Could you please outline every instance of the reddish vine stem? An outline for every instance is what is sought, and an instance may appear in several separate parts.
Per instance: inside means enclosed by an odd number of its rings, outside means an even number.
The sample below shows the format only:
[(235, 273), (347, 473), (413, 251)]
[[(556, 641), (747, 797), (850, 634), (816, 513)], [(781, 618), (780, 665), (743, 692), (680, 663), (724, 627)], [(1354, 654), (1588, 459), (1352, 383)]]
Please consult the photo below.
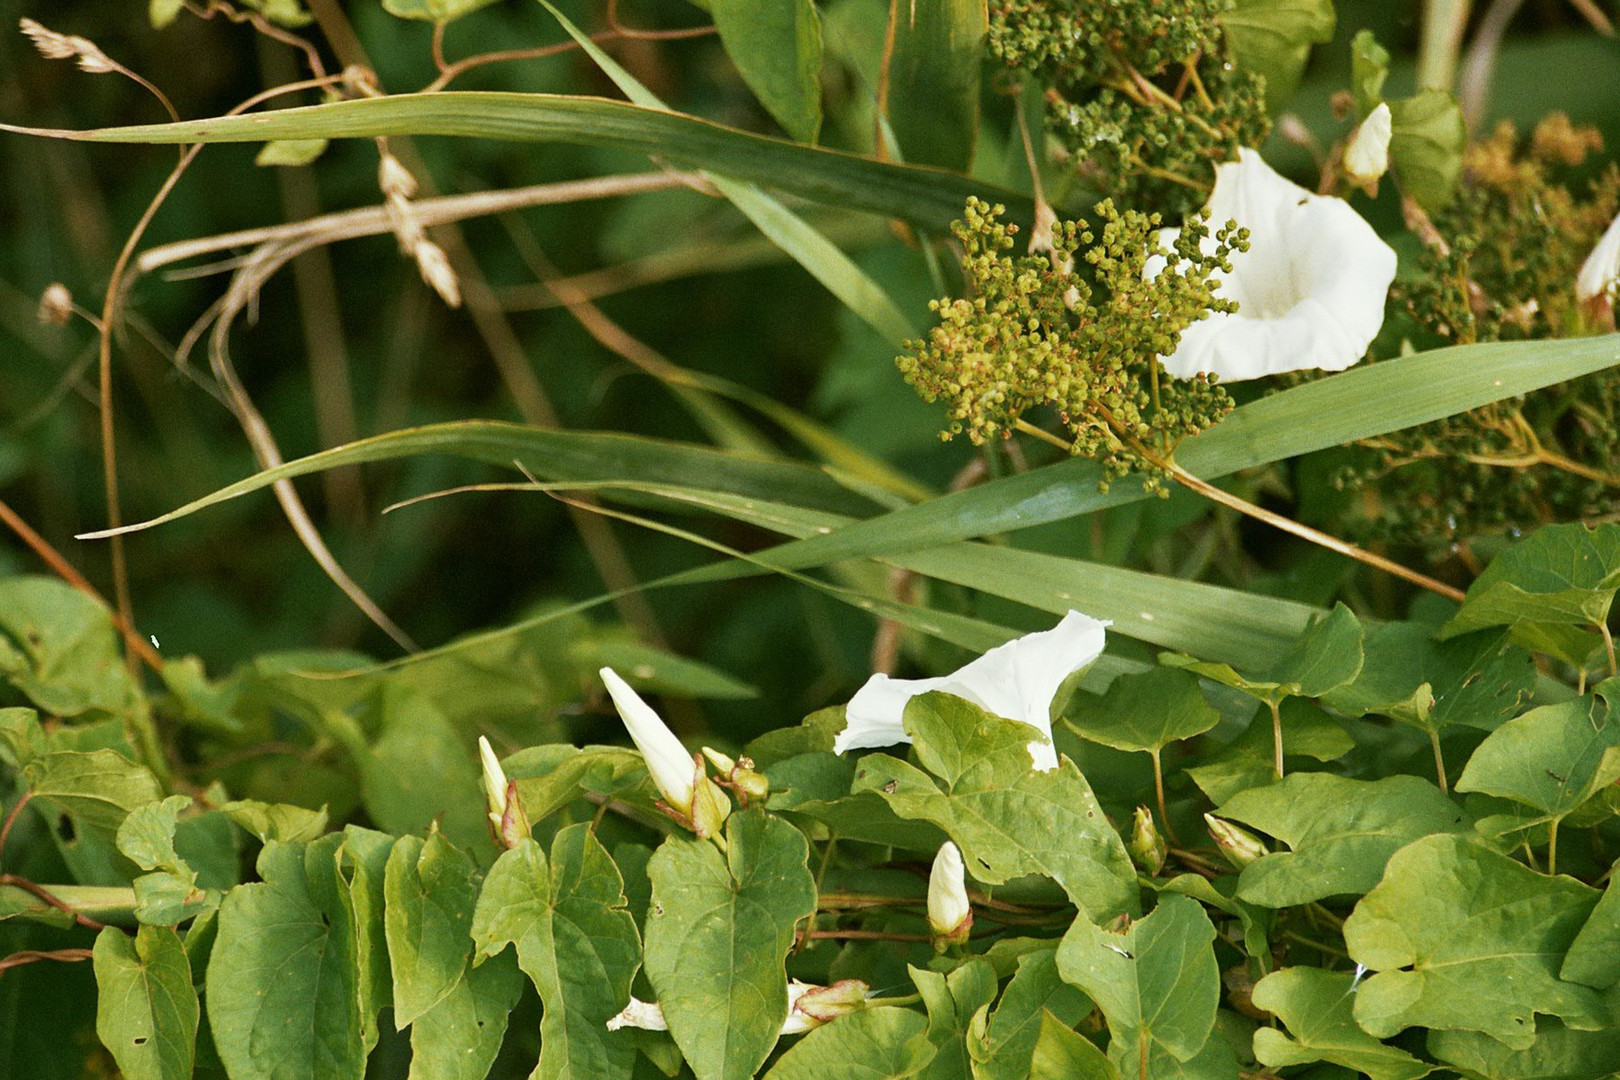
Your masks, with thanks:
[(100, 930), (106, 925), (79, 912), (43, 887), (25, 878), (10, 873), (0, 873), (0, 886), (9, 886), (17, 888), (32, 895), (47, 904), (71, 916), (80, 925), (91, 929)]
[(77, 962), (93, 959), (92, 950), (84, 948), (66, 948), (55, 950), (21, 950), (0, 959), (0, 974), (11, 968), (38, 961)]

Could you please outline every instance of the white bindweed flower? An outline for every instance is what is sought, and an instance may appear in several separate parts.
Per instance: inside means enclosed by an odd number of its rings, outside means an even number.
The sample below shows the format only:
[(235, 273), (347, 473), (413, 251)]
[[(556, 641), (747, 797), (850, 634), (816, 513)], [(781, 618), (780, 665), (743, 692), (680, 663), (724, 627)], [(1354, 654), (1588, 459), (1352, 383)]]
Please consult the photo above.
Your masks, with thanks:
[(599, 673), (632, 739), (641, 753), (649, 773), (668, 807), (702, 838), (717, 834), (730, 809), (730, 803), (716, 785), (704, 775), (695, 755), (689, 753), (651, 707), (610, 667), (602, 667)]
[[(1169, 374), (1183, 379), (1210, 372), (1224, 381), (1238, 381), (1302, 369), (1343, 370), (1360, 361), (1383, 323), (1386, 296), (1396, 270), (1396, 254), (1352, 208), (1341, 199), (1315, 195), (1274, 172), (1255, 150), (1241, 149), (1238, 161), (1217, 166), (1215, 186), (1207, 206), (1216, 232), (1230, 219), (1249, 230), (1249, 251), (1231, 254), (1232, 273), (1220, 275), (1220, 296), (1238, 302), (1239, 310), (1233, 314), (1212, 313), (1183, 330), (1175, 353), (1162, 359)], [(1168, 263), (1162, 254), (1147, 260), (1145, 275), (1155, 278)], [(1167, 246), (1180, 230), (1162, 230), (1161, 242)], [(1205, 242), (1214, 251), (1214, 237)]]
[(972, 923), (972, 910), (966, 891), (965, 870), (960, 850), (954, 842), (947, 841), (939, 850), (932, 865), (927, 894), (927, 918), (938, 947), (965, 942)]
[(993, 714), (1035, 727), (1039, 736), (1028, 744), (1035, 770), (1054, 770), (1059, 762), (1050, 741), (1052, 700), (1066, 678), (1090, 663), (1103, 651), (1106, 623), (1072, 610), (1054, 629), (1026, 635), (994, 648), (949, 676), (920, 679), (896, 679), (884, 674), (873, 675), (848, 703), (845, 729), (836, 737), (834, 752), (911, 742), (902, 721), (905, 705), (913, 696), (939, 690), (962, 698)]
[(1602, 297), (1611, 296), (1620, 282), (1620, 215), (1616, 216), (1602, 236), (1580, 269), (1576, 283), (1576, 297), (1582, 301), (1589, 301)]
[[(787, 986), (788, 1014), (780, 1030), (781, 1035), (799, 1034), (810, 1030), (837, 1017), (864, 1007), (869, 991), (867, 984), (858, 980), (843, 980), (826, 987), (792, 979)], [(606, 1022), (606, 1027), (611, 1031), (628, 1027), (667, 1032), (668, 1026), (659, 1004), (644, 1002), (632, 997), (624, 1010)]]
[(1380, 102), (1359, 125), (1346, 146), (1342, 160), (1346, 175), (1354, 182), (1365, 186), (1375, 184), (1389, 168), (1389, 146), (1392, 135), (1392, 115), (1387, 103)]

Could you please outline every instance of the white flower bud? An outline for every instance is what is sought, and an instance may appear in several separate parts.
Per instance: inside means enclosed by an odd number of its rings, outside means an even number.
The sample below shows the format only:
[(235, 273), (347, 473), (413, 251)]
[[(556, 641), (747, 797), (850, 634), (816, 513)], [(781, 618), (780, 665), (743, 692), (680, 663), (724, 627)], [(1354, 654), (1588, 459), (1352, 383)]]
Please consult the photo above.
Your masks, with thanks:
[(1577, 276), (1575, 292), (1578, 299), (1584, 302), (1611, 295), (1620, 281), (1620, 216), (1617, 216), (1604, 233), (1583, 264)]
[(489, 821), (494, 835), (503, 848), (511, 849), (531, 834), (531, 826), (517, 793), (516, 784), (508, 780), (487, 738), (480, 735), (479, 748)]
[(626, 1008), (606, 1022), (607, 1030), (614, 1031), (629, 1027), (657, 1031), (668, 1031), (668, 1026), (664, 1019), (660, 1005), (644, 1002), (632, 997)]
[(41, 323), (54, 326), (64, 326), (70, 321), (74, 312), (74, 303), (72, 295), (64, 284), (57, 282), (48, 286), (42, 294), (37, 311), (37, 318)]
[(1387, 171), (1389, 164), (1388, 150), (1392, 134), (1392, 117), (1388, 104), (1382, 102), (1371, 111), (1354, 132), (1344, 152), (1343, 164), (1346, 174), (1354, 183), (1364, 186), (1371, 186)]
[(972, 923), (972, 911), (966, 890), (964, 865), (959, 848), (948, 840), (940, 849), (932, 866), (927, 895), (927, 918), (935, 939), (936, 947), (960, 943), (966, 939)]
[(664, 799), (664, 805), (701, 837), (717, 836), (731, 808), (730, 802), (717, 785), (702, 774), (701, 759), (689, 753), (651, 707), (609, 667), (603, 667), (599, 672), (632, 739), (642, 754), (649, 773)]
[(864, 1008), (869, 992), (868, 984), (859, 980), (847, 979), (825, 986), (810, 984), (794, 979), (788, 985), (789, 1012), (780, 1034), (795, 1034), (810, 1030), (843, 1015)]

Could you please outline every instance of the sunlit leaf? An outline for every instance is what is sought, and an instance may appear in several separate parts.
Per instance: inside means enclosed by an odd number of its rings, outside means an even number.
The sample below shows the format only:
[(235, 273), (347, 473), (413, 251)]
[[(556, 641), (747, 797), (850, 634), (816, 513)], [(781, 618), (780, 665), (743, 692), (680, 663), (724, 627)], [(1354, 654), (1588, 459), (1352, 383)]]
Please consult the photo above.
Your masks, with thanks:
[(1391, 856), (1383, 880), (1362, 899), (1343, 926), (1350, 958), (1374, 972), (1358, 987), (1354, 1009), (1355, 1021), (1375, 1038), (1388, 1038), (1410, 1026), (1482, 1032), (1520, 1051), (1535, 1042), (1535, 1014), (1551, 1014), (1583, 1029), (1608, 1024), (1608, 1009), (1594, 989), (1558, 979), (1563, 957), (1599, 899), (1597, 891), (1568, 877), (1549, 877), (1455, 835), (1432, 835), (1411, 843)]
[(1317, 1062), (1330, 1062), (1377, 1080), (1415, 1080), (1432, 1072), (1434, 1067), (1397, 1047), (1387, 1045), (1359, 1028), (1353, 1015), (1355, 992), (1353, 973), (1292, 966), (1270, 973), (1255, 985), (1252, 996), (1255, 1007), (1274, 1014), (1287, 1028), (1287, 1035), (1275, 1028), (1261, 1027), (1254, 1034), (1254, 1052), (1260, 1063), (1272, 1069)]

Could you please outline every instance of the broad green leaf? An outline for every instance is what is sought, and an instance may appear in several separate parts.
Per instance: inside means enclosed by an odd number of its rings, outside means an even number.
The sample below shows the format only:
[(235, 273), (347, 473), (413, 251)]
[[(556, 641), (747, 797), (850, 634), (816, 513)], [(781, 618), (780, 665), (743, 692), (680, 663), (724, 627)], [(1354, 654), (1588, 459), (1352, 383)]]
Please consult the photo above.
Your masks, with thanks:
[(1297, 88), (1312, 46), (1332, 41), (1337, 21), (1332, 0), (1237, 0), (1219, 18), (1233, 62), (1240, 70), (1251, 71), (1264, 77), (1266, 102), (1270, 111), (1277, 111)]
[(794, 139), (808, 143), (816, 142), (822, 120), (819, 76), (822, 56), (821, 24), (812, 0), (709, 0), (709, 8), (726, 51), (759, 101)]
[[(1206, 755), (1202, 764), (1187, 767), (1186, 772), (1214, 804), (1220, 805), (1242, 791), (1275, 782), (1273, 735), (1268, 710), (1262, 705), (1242, 733), (1225, 747)], [(1285, 749), (1288, 757), (1305, 757), (1318, 761), (1332, 761), (1343, 757), (1355, 747), (1355, 741), (1340, 722), (1314, 703), (1298, 698), (1287, 698), (1279, 706), (1285, 737)]]
[(141, 926), (133, 939), (117, 928), (105, 927), (96, 939), (92, 960), (98, 989), (96, 1033), (109, 1050), (126, 1080), (191, 1080), (200, 1010), (185, 949), (175, 931), (165, 927)]
[(636, 785), (646, 777), (645, 760), (632, 748), (597, 746), (578, 748), (564, 744), (547, 744), (522, 750), (503, 760), (503, 769), (510, 780), (518, 783), (520, 797), (531, 823), (537, 824), (558, 810), (581, 797), (585, 791), (606, 794)]
[(969, 195), (1008, 206), (1011, 219), (1029, 221), (1034, 209), (1029, 197), (948, 172), (884, 162), (762, 136), (663, 109), (581, 96), (488, 92), (442, 91), (331, 103), (243, 116), (76, 132), (71, 137), (94, 142), (182, 144), (201, 142), (253, 142), (289, 138), (369, 138), (379, 136), (438, 135), (590, 145), (652, 155), (833, 206), (902, 219), (941, 233), (960, 215)]
[(267, 142), (255, 158), (255, 165), (262, 167), (297, 167), (311, 164), (323, 154), (329, 144), (326, 139), (292, 139)]
[(523, 978), (512, 955), (502, 953), (465, 972), (448, 993), (411, 1025), (411, 1069), (407, 1080), (487, 1080), (507, 1029), (509, 1015), (521, 994)]
[(381, 1033), (377, 1021), (381, 1010), (392, 1007), (392, 978), (386, 944), (385, 917), (386, 866), (395, 837), (350, 824), (339, 834), (341, 841), (336, 853), (340, 887), (336, 898), (347, 916), (354, 936), (358, 975), (356, 986), (363, 1046), (367, 1055), (377, 1043)]
[(1033, 1045), (1027, 1080), (1120, 1080), (1120, 1071), (1096, 1046), (1054, 1016), (1050, 1011), (1041, 1010), (1037, 1038)]
[(288, 804), (274, 804), (251, 800), (237, 800), (222, 805), (217, 809), (264, 843), (275, 841), (293, 843), (312, 841), (325, 833), (328, 821), (327, 812)]
[(1404, 191), (1413, 197), (1424, 209), (1432, 211), (1447, 205), (1453, 196), (1462, 168), (1462, 155), (1467, 143), (1466, 125), (1459, 106), (1450, 93), (1433, 89), (1422, 91), (1408, 98), (1386, 100), (1382, 92), (1389, 71), (1390, 55), (1375, 39), (1370, 30), (1361, 30), (1352, 42), (1352, 85), (1358, 119), (1363, 118), (1382, 101), (1390, 105), (1392, 128), (1389, 153), (1392, 168)]
[(56, 750), (30, 760), (22, 769), (23, 779), (34, 796), (31, 805), (49, 825), (50, 835), (78, 881), (85, 884), (123, 884), (130, 866), (122, 860), (115, 847), (116, 833), (130, 811), (162, 799), (161, 785), (149, 770), (112, 750), (102, 749), (89, 752)]
[(371, 818), (383, 829), (398, 834), (425, 831), (430, 823), (439, 819), (448, 837), (466, 848), (481, 844), (488, 838), (486, 812), (476, 761), (441, 710), (420, 694), (404, 686), (385, 681), (375, 702), (381, 733), (369, 747), (356, 747), (364, 805)]
[(1560, 979), (1607, 990), (1620, 982), (1620, 890), (1616, 884), (1618, 879), (1611, 876), (1602, 896), (1570, 947), (1560, 970)]
[(549, 862), (538, 843), (528, 839), (499, 857), (480, 891), (471, 933), (481, 957), (491, 957), (513, 943), (520, 966), (538, 988), (543, 1006), (540, 1062), (533, 1076), (538, 1080), (629, 1077), (634, 1057), (632, 1046), (608, 1032), (605, 1024), (629, 1002), (631, 981), (639, 964), (640, 939), (626, 903), (619, 871), (586, 822), (562, 829), (553, 841)]
[(816, 1028), (787, 1050), (765, 1075), (764, 1080), (905, 1080), (918, 1075), (934, 1053), (925, 1036), (927, 1022), (919, 1012), (895, 1007), (875, 1007), (849, 1014)]
[[(1065, 1029), (1079, 1023), (1090, 1011), (1091, 1003), (1078, 989), (1062, 981), (1056, 965), (1056, 949), (1046, 947), (1017, 958), (1017, 970), (994, 1009), (985, 1011), (982, 1024), (975, 1024), (975, 1036), (967, 1043), (974, 1080), (1022, 1080), (1031, 1074), (1032, 1062), (1048, 1016)], [(1097, 1060), (1107, 1061), (1098, 1050)]]
[(1386, 49), (1378, 43), (1372, 30), (1364, 29), (1359, 31), (1351, 42), (1351, 87), (1358, 117), (1363, 117), (1383, 101), (1383, 87), (1388, 75), (1390, 55)]
[(1526, 1049), (1511, 1048), (1485, 1034), (1466, 1031), (1437, 1030), (1429, 1033), (1426, 1046), (1430, 1054), (1471, 1080), (1613, 1080), (1616, 1062), (1620, 1060), (1620, 1026), (1593, 1031), (1572, 1030), (1556, 1020), (1544, 1019), (1537, 1022), (1536, 1041)]
[(198, 873), (175, 850), (175, 839), (179, 813), (191, 806), (190, 796), (175, 795), (132, 810), (117, 829), (116, 842), (120, 852), (148, 873), (134, 881), (136, 898), (135, 915), (140, 922), (155, 925), (172, 926), (194, 915), (205, 905), (217, 905), (221, 895), (218, 891), (198, 888)]
[(1125, 1075), (1143, 1075), (1155, 1048), (1182, 1063), (1194, 1059), (1211, 1039), (1221, 987), (1214, 949), (1215, 929), (1199, 903), (1186, 896), (1164, 894), (1153, 912), (1119, 932), (1079, 918), (1065, 935), (1057, 951), (1057, 967), (1065, 979), (1087, 993), (1106, 1016), (1113, 1047), (1121, 1052), (1109, 1055)]
[(1330, 613), (1314, 622), (1287, 653), (1267, 672), (1266, 676), (1300, 696), (1317, 698), (1354, 680), (1361, 670), (1364, 661), (1363, 646), (1364, 634), (1361, 624), (1350, 610), (1342, 604), (1337, 604)]
[(1464, 150), (1467, 144), (1467, 129), (1462, 112), (1455, 98), (1448, 91), (1426, 90), (1411, 97), (1389, 102), (1392, 124), (1389, 157), (1391, 167), (1404, 192), (1410, 195), (1425, 209), (1431, 211), (1442, 208), (1452, 200), (1462, 171)]
[(361, 1016), (361, 958), (350, 910), (341, 895), (346, 889), (336, 865), (343, 834), (332, 834), (308, 845), (268, 842), (259, 856), (258, 870), (263, 882), (239, 886), (226, 895), (218, 914), (218, 932), (208, 965), (206, 999), (209, 1024), (220, 1059), (234, 1080), (363, 1080), (367, 1050)]
[(922, 998), (929, 1020), (926, 1036), (935, 1049), (934, 1055), (920, 1075), (923, 1080), (970, 1080), (969, 1031), (975, 1014), (989, 1006), (996, 996), (997, 980), (993, 967), (983, 959), (975, 958), (961, 965), (947, 975), (911, 966), (908, 971)]
[(879, 107), (906, 162), (966, 172), (972, 163), (979, 124), (979, 98), (985, 38), (988, 31), (988, 6), (986, 0), (942, 0), (921, 4), (903, 0), (891, 0)]
[(709, 841), (672, 836), (661, 845), (648, 865), (654, 895), (646, 923), (645, 968), (671, 1033), (698, 1080), (746, 1080), (755, 1074), (774, 1046), (787, 1013), (785, 960), (798, 921), (815, 911), (816, 893), (803, 834), (786, 822), (753, 809), (732, 814), (726, 824), (726, 852)]
[(0, 580), (0, 677), (10, 682), (45, 713), (74, 718), (92, 711), (119, 713), (133, 706), (140, 693), (125, 666), (121, 645), (108, 611), (97, 601), (55, 578), (24, 576)]
[(410, 1025), (457, 989), (473, 947), (469, 932), (477, 896), (476, 869), (471, 860), (434, 829), (425, 840), (411, 836), (401, 837), (394, 845), (386, 864), (384, 886), (385, 903), (384, 928), (392, 978), (392, 996), (396, 1029)]
[(1365, 893), (1378, 883), (1391, 856), (1407, 843), (1432, 833), (1468, 831), (1472, 825), (1460, 807), (1428, 780), (1410, 776), (1393, 776), (1375, 781), (1349, 779), (1326, 773), (1293, 773), (1280, 782), (1243, 791), (1219, 807), (1218, 815), (1252, 826), (1286, 843), (1291, 850), (1265, 855), (1242, 869), (1237, 896), (1242, 900), (1272, 908), (1296, 906), (1336, 895)]
[(1149, 886), (1162, 893), (1180, 893), (1239, 920), (1243, 931), (1243, 948), (1252, 958), (1267, 958), (1271, 956), (1270, 936), (1276, 920), (1276, 912), (1236, 899), (1237, 878), (1233, 875), (1222, 875), (1212, 879), (1190, 872), (1162, 881), (1152, 881)]
[(1432, 835), (1409, 844), (1390, 858), (1382, 881), (1359, 902), (1342, 929), (1351, 958), (1374, 973), (1359, 986), (1353, 1011), (1358, 1025), (1377, 1038), (1388, 1038), (1410, 1026), (1483, 1032), (1516, 1049), (1527, 1049), (1535, 1040), (1535, 1013), (1555, 1015), (1582, 1029), (1608, 1024), (1608, 1009), (1595, 990), (1557, 978), (1564, 955), (1597, 902), (1597, 891), (1568, 877), (1548, 877), (1455, 835)]
[(1263, 977), (1253, 988), (1254, 1007), (1270, 1012), (1287, 1027), (1287, 1034), (1275, 1028), (1261, 1027), (1254, 1034), (1254, 1053), (1259, 1062), (1272, 1070), (1320, 1061), (1337, 1064), (1376, 1080), (1417, 1080), (1433, 1071), (1433, 1067), (1399, 1048), (1385, 1044), (1358, 1027), (1352, 1014), (1356, 990), (1352, 973), (1290, 966)]
[(1158, 752), (1171, 743), (1191, 738), (1215, 727), (1221, 716), (1204, 698), (1197, 679), (1188, 673), (1168, 668), (1156, 668), (1139, 674), (1116, 677), (1104, 695), (1076, 694), (1066, 712), (1070, 724), (1083, 737), (1121, 750)]
[(396, 17), (445, 24), (487, 6), (496, 0), (383, 0), (383, 9)]
[(1139, 897), (1135, 874), (1119, 834), (1111, 826), (1084, 777), (1071, 761), (1061, 757), (1058, 769), (1036, 772), (1031, 769), (1029, 725), (992, 716), (970, 703), (947, 694), (932, 692), (912, 698), (905, 707), (904, 724), (913, 737), (916, 755), (933, 777), (887, 754), (870, 754), (860, 759), (852, 790), (873, 793), (901, 818), (933, 822), (960, 846), (970, 874), (984, 883), (999, 884), (1026, 874), (1043, 874), (1053, 879), (1093, 919), (1138, 911)]
[(1516, 801), (1555, 821), (1565, 817), (1603, 787), (1620, 778), (1620, 728), (1607, 701), (1591, 694), (1565, 702), (1536, 708), (1502, 724), (1484, 740), (1474, 752), (1456, 785), (1458, 791), (1478, 792)]
[(1330, 613), (1312, 622), (1285, 651), (1268, 665), (1254, 669), (1252, 674), (1240, 673), (1227, 663), (1202, 661), (1183, 655), (1161, 655), (1161, 662), (1183, 669), (1241, 691), (1268, 703), (1279, 702), (1288, 696), (1319, 697), (1348, 684), (1359, 674), (1363, 663), (1363, 631), (1359, 620), (1341, 603)]
[(1471, 585), (1462, 606), (1442, 630), (1445, 635), (1454, 635), (1485, 627), (1531, 623), (1597, 625), (1606, 619), (1616, 592), (1620, 587), (1620, 525), (1604, 524), (1591, 529), (1579, 523), (1547, 526), (1501, 552)]
[(1489, 731), (1517, 712), (1534, 690), (1536, 674), (1530, 655), (1520, 647), (1504, 647), (1504, 633), (1499, 628), (1437, 641), (1432, 627), (1417, 622), (1389, 622), (1368, 628), (1363, 668), (1355, 681), (1324, 696), (1331, 707), (1352, 715), (1380, 714), (1425, 731), (1438, 731), (1457, 723)]

